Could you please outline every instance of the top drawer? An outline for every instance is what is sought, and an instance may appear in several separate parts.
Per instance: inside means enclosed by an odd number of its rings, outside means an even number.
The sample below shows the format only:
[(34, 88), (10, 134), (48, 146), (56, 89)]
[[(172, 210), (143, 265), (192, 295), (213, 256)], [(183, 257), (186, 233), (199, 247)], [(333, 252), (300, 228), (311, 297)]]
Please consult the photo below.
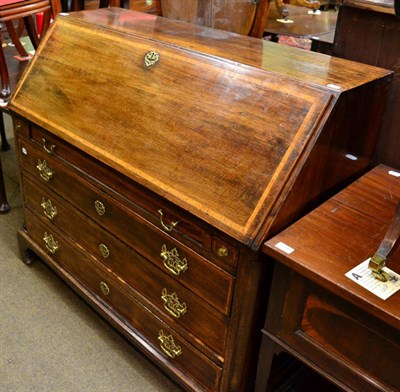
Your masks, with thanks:
[[(118, 199), (124, 204), (129, 203), (129, 208), (138, 213), (166, 233), (173, 236), (197, 251), (206, 255), (218, 265), (232, 273), (237, 263), (240, 249), (232, 243), (211, 233), (194, 219), (190, 219), (181, 211), (158, 197), (151, 196), (148, 191), (133, 183), (115, 171), (110, 175), (110, 169), (88, 158), (77, 150), (56, 137), (37, 127), (28, 128), (22, 121), (18, 120), (16, 125), (24, 136), (29, 137), (39, 144), (45, 155), (55, 155), (91, 175), (95, 173), (96, 179), (107, 185), (103, 190), (114, 198)], [(116, 191), (117, 195), (110, 188)]]

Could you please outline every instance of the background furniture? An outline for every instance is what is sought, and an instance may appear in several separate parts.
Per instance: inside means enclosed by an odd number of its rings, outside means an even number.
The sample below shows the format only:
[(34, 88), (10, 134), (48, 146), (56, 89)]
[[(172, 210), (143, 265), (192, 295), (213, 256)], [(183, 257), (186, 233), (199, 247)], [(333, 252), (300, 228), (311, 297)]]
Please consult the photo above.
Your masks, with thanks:
[[(253, 386), (265, 298), (260, 297), (270, 278), (260, 250), (262, 242), (345, 182), (367, 170), (389, 85), (390, 71), (278, 45), (258, 39), (119, 8), (105, 8), (58, 16), (47, 44), (39, 48), (10, 104), (14, 115), (24, 203), (24, 227), (18, 232), (21, 255), (29, 264), (36, 253), (144, 353), (187, 390), (238, 391)], [(357, 114), (346, 116), (349, 103)], [(35, 98), (44, 89), (43, 100)], [(349, 159), (345, 154), (354, 154), (358, 159)]]
[[(42, 36), (45, 34), (50, 24), (50, 21), (52, 14), (57, 15), (60, 11), (60, 5), (59, 0), (16, 0), (0, 6), (0, 22), (8, 24), (10, 22), (22, 19), (24, 20), (26, 30), (30, 38), (35, 49), (36, 49)], [(2, 99), (3, 103), (7, 103), (11, 92), (9, 82), (7, 66), (6, 61), (1, 61), (0, 65), (1, 69), (2, 83), (2, 89), (0, 98)], [(39, 35), (32, 17), (42, 12), (44, 14), (41, 32), (41, 36)]]
[(275, 42), (279, 41), (279, 35), (284, 35), (302, 38), (318, 37), (324, 34), (334, 32), (336, 27), (337, 15), (337, 11), (322, 11), (321, 13), (309, 14), (307, 8), (291, 5), (286, 5), (290, 15), (289, 20), (293, 21), (293, 23), (283, 23), (281, 16), (273, 4), (271, 4), (265, 29), (263, 36), (271, 35), (272, 36), (271, 40)]
[(1, 156), (0, 159), (0, 214), (3, 214), (9, 212), (10, 208), (8, 203), (7, 198), (4, 181), (3, 170), (2, 172)]
[[(399, 365), (400, 361), (400, 291), (383, 301), (345, 276), (347, 272), (374, 255), (391, 222), (400, 199), (400, 172), (384, 165), (380, 165), (312, 212), (264, 244), (264, 252), (276, 263), (266, 322), (263, 331), (263, 339), (257, 378), (257, 391), (265, 391), (269, 377), (274, 378), (270, 371), (272, 361), (280, 358), (274, 354), (287, 352), (344, 390), (371, 391), (396, 391), (400, 385)], [(400, 274), (400, 246), (399, 246), (387, 267)], [(287, 251), (288, 247), (293, 249), (292, 254)], [(285, 244), (285, 248), (277, 244)]]
[[(52, 15), (56, 16), (61, 11), (59, 0), (27, 0), (23, 1), (15, 0), (7, 0), (4, 4), (0, 6), (0, 22), (5, 23), (10, 33), (14, 43), (19, 50), (21, 55), (25, 55), (26, 53), (22, 46), (18, 46), (19, 39), (14, 29), (13, 22), (20, 20), (24, 21), (25, 27), (35, 49), (36, 48), (48, 29)], [(1, 148), (4, 152), (10, 148), (7, 142), (4, 125), (3, 112), (8, 112), (7, 105), (13, 87), (21, 75), (25, 66), (17, 67), (13, 66), (11, 76), (10, 74), (7, 63), (15, 59), (6, 58), (3, 50), (1, 36), (0, 39), (0, 70), (1, 78), (0, 109), (0, 126)], [(43, 13), (44, 15), (40, 35), (36, 29), (36, 25), (33, 19), (34, 16)], [(0, 197), (2, 201), (7, 201), (5, 190), (2, 170), (0, 165), (0, 176), (2, 180), (2, 186), (0, 186)], [(4, 211), (8, 210), (4, 206)]]
[(261, 38), (267, 21), (270, 0), (260, 0), (256, 2), (252, 0), (239, 1), (229, 0), (159, 0), (161, 8), (161, 15), (168, 18), (176, 19), (205, 26), (234, 32), (245, 35)]
[(400, 21), (395, 15), (393, 0), (345, 0), (339, 11), (332, 55), (353, 60), (393, 70), (394, 74), (389, 101), (377, 149), (376, 160), (396, 168), (400, 168), (400, 137), (399, 133), (400, 113), (398, 109), (400, 105)]

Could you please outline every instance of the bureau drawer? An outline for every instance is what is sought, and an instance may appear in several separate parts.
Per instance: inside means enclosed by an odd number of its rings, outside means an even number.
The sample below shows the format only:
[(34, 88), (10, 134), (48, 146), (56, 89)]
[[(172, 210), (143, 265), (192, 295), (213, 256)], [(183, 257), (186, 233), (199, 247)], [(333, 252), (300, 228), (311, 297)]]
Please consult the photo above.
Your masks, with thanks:
[[(229, 315), (234, 283), (234, 278), (220, 268), (161, 231), (137, 214), (130, 210), (70, 171), (55, 157), (42, 152), (23, 139), (19, 139), (19, 146), (21, 151), (20, 158), (22, 168), (45, 185), (62, 197), (78, 209), (145, 257), (224, 314)], [(45, 162), (45, 168), (40, 171), (37, 167)]]
[[(110, 178), (110, 169), (96, 163), (93, 159), (89, 159), (77, 150), (53, 135), (37, 127), (32, 126), (30, 132), (31, 138), (43, 152), (48, 151), (80, 168), (88, 173), (96, 173), (96, 178), (111, 188), (115, 189), (140, 208), (140, 212), (145, 214), (148, 219), (159, 228), (168, 233), (173, 235), (178, 234), (180, 238), (189, 239), (204, 248), (210, 251), (211, 243), (211, 236), (209, 232), (201, 226), (188, 219), (185, 215), (173, 210), (165, 203), (159, 199), (156, 200), (149, 196), (148, 192), (136, 186), (134, 186), (118, 173), (114, 171)], [(221, 259), (236, 266), (237, 259), (237, 250), (235, 249), (228, 254)], [(216, 252), (215, 254), (219, 259), (220, 257)], [(112, 177), (112, 183), (109, 182)]]
[(228, 326), (228, 319), (207, 303), (168, 275), (160, 270), (151, 263), (108, 232), (95, 224), (77, 211), (71, 211), (59, 197), (49, 190), (35, 184), (27, 176), (23, 176), (23, 184), (25, 192), (25, 202), (29, 207), (53, 223), (95, 257), (121, 279), (121, 285), (127, 284), (135, 290), (134, 294), (143, 302), (142, 296), (160, 311), (163, 312), (163, 316), (174, 328), (194, 337), (195, 344), (200, 345), (203, 350), (208, 347), (211, 351), (210, 355), (217, 357), (223, 356)]
[(151, 351), (157, 350), (156, 357), (174, 373), (178, 372), (183, 374), (186, 379), (188, 374), (205, 389), (211, 391), (217, 391), (221, 369), (192, 346), (183, 338), (144, 307), (124, 290), (109, 276), (107, 272), (95, 266), (89, 259), (90, 255), (84, 256), (84, 251), (78, 252), (75, 245), (63, 235), (52, 225), (48, 225), (25, 208), (25, 218), (29, 237), (46, 251), (69, 275), (81, 282), (86, 289), (93, 293), (94, 297), (108, 304), (110, 314), (116, 314), (126, 322), (136, 335), (143, 336), (146, 343), (145, 349), (149, 350), (148, 345), (152, 346)]

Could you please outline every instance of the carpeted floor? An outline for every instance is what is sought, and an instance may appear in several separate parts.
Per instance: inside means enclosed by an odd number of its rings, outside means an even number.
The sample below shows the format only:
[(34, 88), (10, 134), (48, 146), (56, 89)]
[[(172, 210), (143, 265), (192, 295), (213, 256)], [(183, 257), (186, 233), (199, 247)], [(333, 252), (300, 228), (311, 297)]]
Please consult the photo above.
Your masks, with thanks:
[(0, 152), (5, 178), (8, 199), (12, 209), (10, 213), (0, 216), (0, 392), (136, 392), (176, 391), (180, 390), (157, 368), (130, 345), (110, 326), (76, 295), (63, 281), (41, 262), (36, 262), (31, 266), (24, 265), (19, 258), (15, 231), (22, 225), (22, 208), (19, 189), (15, 150)]

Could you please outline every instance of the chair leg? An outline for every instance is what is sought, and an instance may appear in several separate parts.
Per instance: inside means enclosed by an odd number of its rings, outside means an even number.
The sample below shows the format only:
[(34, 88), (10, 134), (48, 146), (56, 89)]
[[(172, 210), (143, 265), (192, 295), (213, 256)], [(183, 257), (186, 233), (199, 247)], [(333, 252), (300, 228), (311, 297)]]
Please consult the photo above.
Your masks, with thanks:
[(4, 119), (2, 111), (0, 114), (0, 127), (1, 145), (1, 150), (6, 151), (10, 149), (10, 146), (7, 140), (5, 130)]
[(26, 30), (33, 46), (36, 51), (40, 41), (37, 33), (36, 26), (33, 15), (29, 15), (25, 17), (24, 16), (24, 21)]
[(8, 70), (3, 50), (1, 36), (0, 39), (0, 63), (1, 85), (0, 97), (2, 105), (6, 105), (8, 101), (11, 91), (9, 77)]
[(0, 214), (4, 214), (10, 211), (10, 208), (7, 199), (5, 187), (3, 174), (1, 162), (1, 157), (0, 159)]
[(7, 28), (9, 34), (12, 41), (15, 46), (21, 57), (28, 57), (29, 55), (26, 51), (20, 40), (20, 38), (17, 33), (15, 29), (12, 21), (6, 21), (5, 24)]

